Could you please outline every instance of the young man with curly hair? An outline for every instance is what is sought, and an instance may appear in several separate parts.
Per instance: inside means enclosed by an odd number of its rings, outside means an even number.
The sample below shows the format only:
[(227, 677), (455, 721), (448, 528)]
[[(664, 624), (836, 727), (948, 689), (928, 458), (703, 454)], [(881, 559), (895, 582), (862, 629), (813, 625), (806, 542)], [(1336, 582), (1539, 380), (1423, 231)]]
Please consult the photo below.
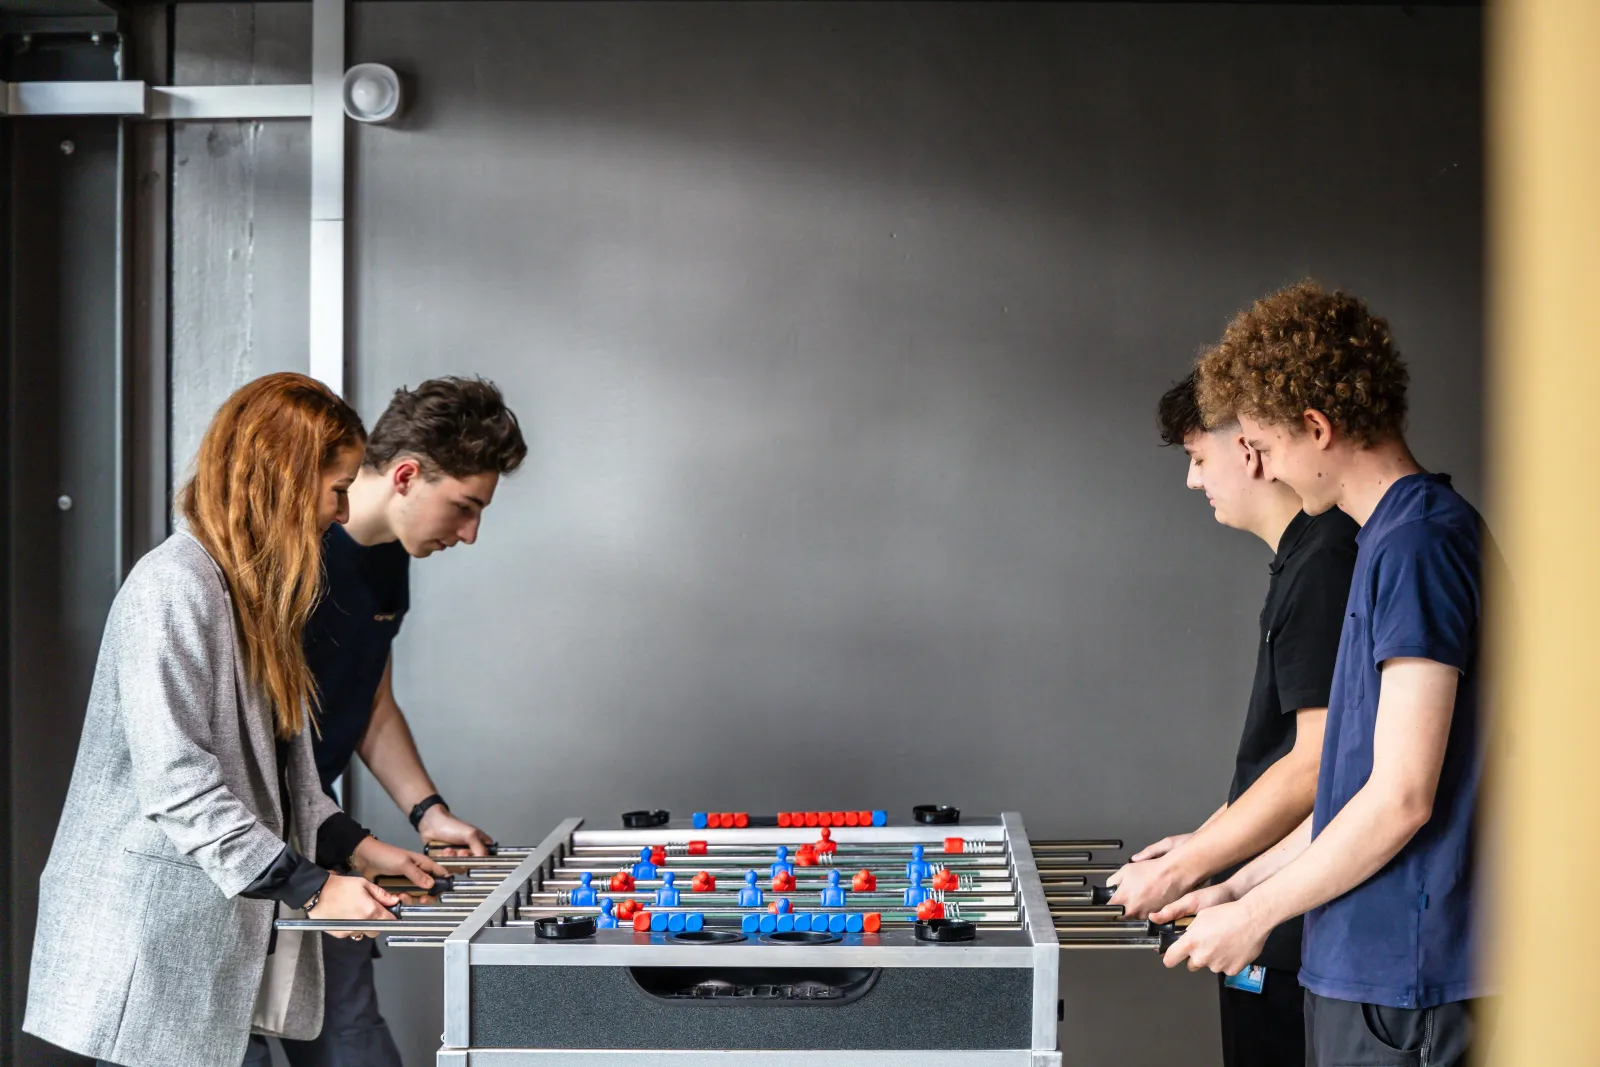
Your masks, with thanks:
[(1357, 299), (1307, 282), (1273, 293), (1236, 317), (1198, 366), (1199, 399), (1208, 424), (1236, 418), (1271, 475), (1294, 488), (1312, 515), (1337, 507), (1362, 526), (1330, 698), (1314, 814), (1280, 844), (1221, 885), (1195, 891), (1153, 917), (1158, 921), (1197, 914), (1165, 962), (1235, 974), (1259, 953), (1269, 931), (1293, 916), (1305, 914), (1301, 984), (1305, 987), (1306, 1061), (1319, 1067), (1361, 1063), (1454, 1067), (1465, 1062), (1474, 1039), (1475, 1001), (1487, 990), (1474, 970), (1475, 820), (1483, 757), (1479, 701), (1483, 560), (1492, 549), (1477, 511), (1451, 487), (1449, 476), (1424, 472), (1403, 439), (1408, 373), (1386, 324)]
[[(413, 390), (399, 389), (371, 431), (362, 467), (348, 492), (349, 520), (329, 527), (322, 541), (327, 590), (306, 627), (306, 656), (321, 699), (313, 752), (324, 789), (329, 789), (358, 754), (425, 842), (450, 844), (456, 854), (487, 855), (490, 835), (451, 812), (425, 769), (392, 687), (392, 644), (409, 608), (409, 561), (476, 541), (483, 511), (492, 503), (501, 476), (517, 470), (528, 452), (516, 418), (492, 382), (450, 377), (426, 381)], [(400, 1067), (399, 1051), (378, 1008), (372, 965), (374, 942), (324, 938), (326, 1004), (323, 1030), (316, 1040), (282, 1042), (292, 1067)]]
[[(1198, 404), (1193, 373), (1163, 395), (1157, 412), (1164, 444), (1182, 447), (1188, 458), (1187, 486), (1204, 492), (1218, 523), (1255, 534), (1272, 550), (1265, 602), (1259, 620), (1256, 665), (1226, 803), (1194, 833), (1168, 837), (1143, 850), (1107, 881), (1118, 889), (1111, 902), (1122, 905), (1130, 918), (1144, 918), (1214, 877), (1226, 878), (1277, 842), (1312, 812), (1322, 748), (1323, 728), (1356, 551), (1357, 524), (1337, 508), (1309, 516), (1291, 487), (1270, 478), (1237, 419), (1206, 428)], [(1303, 999), (1296, 976), (1301, 964), (1301, 922), (1295, 916), (1274, 929), (1246, 972), (1218, 983), (1224, 1067), (1278, 1067), (1304, 1059)]]

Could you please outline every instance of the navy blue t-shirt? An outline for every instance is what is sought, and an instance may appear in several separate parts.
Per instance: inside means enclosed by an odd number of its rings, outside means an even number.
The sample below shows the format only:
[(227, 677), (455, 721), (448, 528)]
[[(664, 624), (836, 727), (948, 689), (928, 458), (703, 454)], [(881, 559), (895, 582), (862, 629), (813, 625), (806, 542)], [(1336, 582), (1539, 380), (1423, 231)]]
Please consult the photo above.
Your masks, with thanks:
[(344, 772), (370, 722), (373, 701), (389, 659), (391, 646), (409, 606), (409, 555), (397, 541), (363, 548), (336, 522), (322, 537), (326, 582), (324, 593), (307, 625), (304, 638), (305, 654), (319, 694), (318, 732), (313, 732), (313, 748), (320, 777), (325, 791)]
[(1400, 479), (1386, 492), (1357, 537), (1358, 551), (1328, 711), (1312, 829), (1318, 835), (1371, 776), (1382, 663), (1393, 658), (1426, 658), (1458, 669), (1461, 677), (1431, 819), (1396, 856), (1367, 881), (1306, 915), (1300, 984), (1329, 998), (1407, 1008), (1422, 1008), (1477, 997), (1484, 991), (1474, 975), (1475, 816), (1483, 758), (1479, 647), (1485, 538), (1479, 513), (1452, 489), (1447, 475), (1417, 474)]

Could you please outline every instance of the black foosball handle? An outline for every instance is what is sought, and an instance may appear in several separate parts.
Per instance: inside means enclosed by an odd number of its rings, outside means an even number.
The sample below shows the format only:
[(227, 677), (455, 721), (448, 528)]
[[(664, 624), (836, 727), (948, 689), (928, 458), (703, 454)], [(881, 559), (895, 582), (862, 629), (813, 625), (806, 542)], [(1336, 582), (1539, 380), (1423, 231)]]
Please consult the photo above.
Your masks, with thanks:
[(1114, 886), (1094, 886), (1091, 890), (1091, 901), (1096, 906), (1108, 906), (1118, 887)]
[[(464, 847), (443, 842), (435, 841), (424, 842), (423, 853), (430, 857), (443, 850), (460, 848)], [(500, 855), (500, 845), (496, 843), (491, 843), (486, 846), (487, 857), (495, 857)], [(458, 858), (468, 858), (466, 857), (454, 857)]]
[(663, 809), (644, 809), (626, 812), (621, 815), (621, 820), (624, 826), (629, 829), (647, 829), (665, 825), (670, 821), (670, 813)]
[(1157, 951), (1163, 956), (1193, 923), (1193, 916), (1185, 916), (1168, 923), (1158, 924), (1152, 922), (1148, 923), (1149, 936), (1157, 938)]
[(381, 878), (375, 883), (387, 891), (398, 893), (415, 893), (425, 895), (435, 895), (454, 891), (454, 876), (435, 876), (432, 887), (424, 888), (403, 877), (397, 876), (393, 878)]
[(960, 823), (960, 809), (949, 805), (929, 804), (920, 804), (913, 807), (913, 817), (916, 822), (925, 825), (955, 825)]

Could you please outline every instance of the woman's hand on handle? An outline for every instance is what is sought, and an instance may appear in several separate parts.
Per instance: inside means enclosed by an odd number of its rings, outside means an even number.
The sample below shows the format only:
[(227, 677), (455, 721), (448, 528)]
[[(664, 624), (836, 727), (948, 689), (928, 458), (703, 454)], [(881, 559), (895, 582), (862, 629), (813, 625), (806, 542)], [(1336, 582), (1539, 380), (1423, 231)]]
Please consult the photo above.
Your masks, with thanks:
[(356, 848), (351, 858), (351, 865), (366, 878), (375, 878), (380, 875), (404, 877), (412, 884), (424, 889), (432, 888), (434, 878), (447, 876), (449, 871), (425, 855), (384, 843), (373, 837), (367, 837)]
[[(400, 902), (400, 896), (388, 892), (361, 877), (331, 874), (320, 892), (316, 905), (306, 912), (309, 918), (328, 921), (394, 921), (395, 917), (389, 909)], [(352, 936), (353, 931), (331, 933), (333, 937), (343, 938)]]

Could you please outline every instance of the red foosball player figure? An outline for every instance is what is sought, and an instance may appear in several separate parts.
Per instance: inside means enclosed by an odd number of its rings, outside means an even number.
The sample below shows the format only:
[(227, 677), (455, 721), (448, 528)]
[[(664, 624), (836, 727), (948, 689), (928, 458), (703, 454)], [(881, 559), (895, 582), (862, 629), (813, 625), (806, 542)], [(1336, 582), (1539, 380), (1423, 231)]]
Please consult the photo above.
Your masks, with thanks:
[(782, 893), (794, 891), (796, 885), (794, 875), (786, 871), (780, 871), (772, 878), (771, 889), (774, 893)]
[(813, 867), (818, 865), (818, 853), (814, 846), (808, 844), (800, 846), (794, 861), (796, 866), (807, 867)]
[(830, 854), (837, 852), (837, 844), (831, 840), (831, 830), (823, 827), (820, 831), (820, 840), (813, 846), (817, 854)]
[(635, 882), (633, 876), (628, 871), (621, 871), (612, 876), (609, 883), (609, 887), (612, 892), (631, 892), (635, 890)]
[(709, 872), (700, 871), (693, 878), (691, 884), (691, 891), (697, 893), (713, 892), (716, 888), (716, 880)]
[(615, 916), (620, 921), (633, 919), (639, 909), (639, 905), (637, 901), (631, 900), (625, 900), (615, 905)]
[(959, 878), (953, 870), (946, 868), (935, 872), (931, 884), (933, 889), (946, 891), (955, 890), (959, 888)]
[(855, 874), (852, 881), (852, 890), (856, 892), (872, 892), (876, 890), (877, 884), (875, 876), (869, 869), (862, 869)]
[(917, 906), (916, 912), (918, 920), (945, 918), (945, 908), (942, 902), (931, 900), (926, 900)]

